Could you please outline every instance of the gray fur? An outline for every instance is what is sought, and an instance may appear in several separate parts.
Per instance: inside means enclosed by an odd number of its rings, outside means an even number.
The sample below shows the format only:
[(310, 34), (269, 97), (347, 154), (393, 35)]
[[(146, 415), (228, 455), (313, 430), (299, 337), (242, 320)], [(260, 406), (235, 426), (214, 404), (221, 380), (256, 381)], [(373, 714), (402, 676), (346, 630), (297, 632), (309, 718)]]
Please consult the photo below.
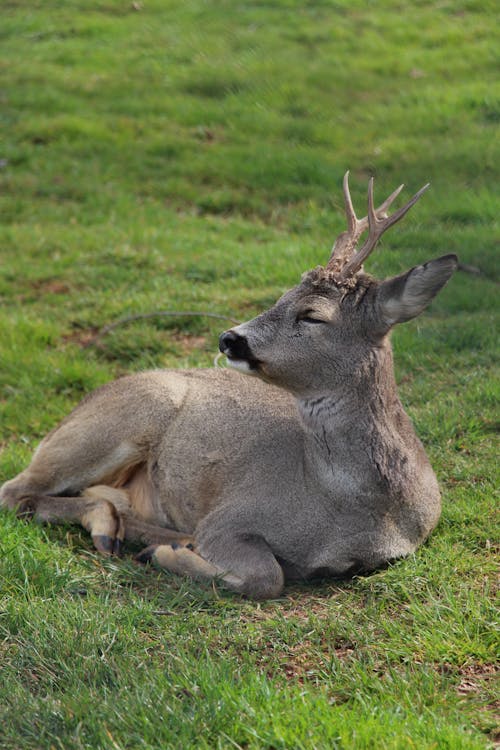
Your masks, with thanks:
[[(322, 267), (310, 272), (270, 309), (221, 337), (221, 346), (234, 366), (251, 372), (255, 377), (232, 370), (151, 371), (122, 378), (95, 391), (43, 440), (28, 468), (0, 489), (0, 502), (7, 507), (31, 508), (45, 521), (77, 517), (96, 539), (135, 537), (155, 543), (163, 537), (154, 528), (170, 529), (165, 538), (193, 539), (192, 546), (160, 544), (145, 554), (170, 570), (206, 579), (219, 575), (229, 588), (260, 599), (279, 595), (285, 579), (346, 575), (375, 568), (414, 551), (436, 525), (440, 514), (440, 496), (436, 477), (397, 395), (388, 331), (392, 325), (419, 314), (450, 277), (456, 266), (456, 256), (445, 256), (382, 284), (361, 272), (344, 283)], [(245, 348), (246, 358), (235, 358), (232, 341)], [(107, 541), (100, 551), (113, 548)]]

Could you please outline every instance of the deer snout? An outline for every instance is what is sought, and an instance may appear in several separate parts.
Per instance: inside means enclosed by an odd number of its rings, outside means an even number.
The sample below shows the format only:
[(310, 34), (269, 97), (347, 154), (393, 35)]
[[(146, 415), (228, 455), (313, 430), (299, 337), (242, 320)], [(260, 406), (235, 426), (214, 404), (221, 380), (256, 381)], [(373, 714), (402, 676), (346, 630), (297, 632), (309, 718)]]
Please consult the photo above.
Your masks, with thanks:
[(251, 353), (248, 344), (247, 339), (233, 330), (229, 330), (221, 334), (219, 338), (219, 348), (222, 353), (229, 357), (240, 359), (247, 359), (251, 358)]
[(250, 348), (246, 337), (238, 333), (234, 330), (230, 330), (223, 333), (219, 339), (219, 348), (221, 352), (227, 356), (229, 364), (233, 367), (247, 373), (255, 374), (259, 366), (259, 360), (255, 357)]

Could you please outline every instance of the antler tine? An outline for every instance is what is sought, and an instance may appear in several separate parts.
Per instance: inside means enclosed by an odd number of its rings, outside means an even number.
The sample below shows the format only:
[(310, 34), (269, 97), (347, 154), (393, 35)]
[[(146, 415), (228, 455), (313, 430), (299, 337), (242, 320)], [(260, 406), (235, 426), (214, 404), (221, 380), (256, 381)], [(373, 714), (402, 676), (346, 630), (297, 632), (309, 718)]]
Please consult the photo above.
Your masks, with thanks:
[(401, 191), (403, 186), (400, 186), (382, 205), (379, 209), (375, 210), (373, 203), (373, 178), (369, 180), (368, 195), (368, 222), (369, 234), (364, 244), (342, 269), (340, 273), (340, 278), (344, 280), (358, 271), (361, 267), (368, 256), (372, 252), (383, 233), (402, 218), (419, 199), (430, 186), (429, 183), (422, 187), (405, 205), (389, 216), (377, 216), (381, 211), (389, 206)]
[[(352, 201), (349, 188), (349, 170), (344, 174), (343, 183), (343, 192), (347, 225), (347, 230), (341, 233), (337, 238), (333, 246), (330, 259), (326, 267), (331, 270), (339, 272), (348, 261), (353, 252), (360, 237), (368, 227), (369, 223), (368, 216), (358, 219), (355, 212)], [(401, 184), (375, 211), (377, 218), (385, 218), (387, 210), (405, 186)]]
[(349, 169), (345, 174), (343, 180), (343, 191), (345, 206), (345, 210), (347, 221), (348, 230), (351, 234), (355, 232), (358, 220), (355, 213), (350, 193), (348, 180), (349, 176)]
[[(350, 172), (348, 170), (343, 177), (343, 190), (348, 230), (351, 233), (358, 231), (364, 232), (368, 225), (368, 216), (358, 219), (354, 210), (350, 193), (348, 180)], [(375, 211), (377, 218), (384, 218), (385, 213), (404, 188), (404, 184), (401, 184)], [(370, 179), (373, 183), (373, 178)]]
[(360, 236), (365, 230), (367, 225), (366, 221), (366, 217), (360, 220), (357, 218), (352, 201), (349, 188), (349, 170), (344, 174), (343, 183), (343, 192), (347, 225), (347, 230), (341, 233), (336, 239), (332, 248), (330, 260), (327, 265), (328, 269), (339, 271), (351, 255), (355, 248)]
[[(371, 177), (368, 184), (368, 211), (367, 215), (368, 219), (369, 233), (372, 234), (377, 225), (377, 219), (374, 208), (373, 201), (373, 191), (374, 179), (375, 178)], [(384, 219), (381, 220), (384, 221)]]
[(404, 184), (401, 184), (381, 205), (376, 212), (382, 218), (384, 218), (383, 215), (392, 204), (399, 195), (404, 188)]

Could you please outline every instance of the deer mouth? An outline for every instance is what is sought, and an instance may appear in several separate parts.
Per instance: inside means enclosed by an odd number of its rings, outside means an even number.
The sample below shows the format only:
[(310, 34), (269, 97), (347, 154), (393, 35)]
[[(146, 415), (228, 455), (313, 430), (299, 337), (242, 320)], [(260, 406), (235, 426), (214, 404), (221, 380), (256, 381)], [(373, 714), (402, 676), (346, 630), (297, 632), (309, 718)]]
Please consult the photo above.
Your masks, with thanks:
[(260, 361), (252, 358), (245, 359), (232, 356), (226, 353), (227, 363), (233, 368), (241, 371), (252, 374), (257, 374), (259, 370)]
[(246, 338), (232, 330), (224, 333), (220, 336), (219, 343), (219, 348), (222, 353), (226, 355), (229, 365), (234, 368), (249, 373), (256, 373), (259, 368), (260, 362), (253, 354)]

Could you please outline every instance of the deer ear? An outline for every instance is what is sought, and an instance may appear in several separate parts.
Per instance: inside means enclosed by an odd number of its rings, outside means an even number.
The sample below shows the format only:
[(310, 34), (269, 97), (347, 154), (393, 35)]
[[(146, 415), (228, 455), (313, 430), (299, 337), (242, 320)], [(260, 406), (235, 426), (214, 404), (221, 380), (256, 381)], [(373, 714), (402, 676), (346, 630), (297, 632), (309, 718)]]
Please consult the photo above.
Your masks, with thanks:
[(378, 308), (381, 322), (386, 330), (398, 323), (407, 321), (419, 315), (447, 282), (458, 266), (458, 257), (453, 254), (449, 254), (418, 266), (404, 274), (387, 280), (381, 283), (378, 289), (377, 298)]

